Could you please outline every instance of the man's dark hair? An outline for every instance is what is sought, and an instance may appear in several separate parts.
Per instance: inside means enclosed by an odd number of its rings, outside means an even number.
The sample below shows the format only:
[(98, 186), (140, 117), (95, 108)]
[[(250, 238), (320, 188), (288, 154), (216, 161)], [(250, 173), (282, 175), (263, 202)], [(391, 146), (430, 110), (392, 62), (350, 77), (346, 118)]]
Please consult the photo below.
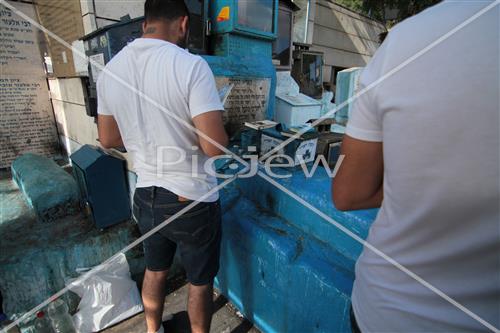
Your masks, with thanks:
[(189, 12), (188, 8), (183, 0), (146, 0), (144, 10), (145, 16), (145, 20), (149, 22), (156, 20), (164, 20), (171, 21), (179, 18), (185, 16), (189, 16)]

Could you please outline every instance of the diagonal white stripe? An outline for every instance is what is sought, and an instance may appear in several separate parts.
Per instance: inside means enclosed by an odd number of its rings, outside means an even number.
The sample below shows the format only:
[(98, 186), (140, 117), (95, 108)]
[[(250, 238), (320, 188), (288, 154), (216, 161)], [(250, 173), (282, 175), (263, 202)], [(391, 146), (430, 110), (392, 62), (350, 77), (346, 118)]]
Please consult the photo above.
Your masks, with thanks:
[[(131, 249), (138, 245), (146, 239), (166, 226), (191, 209), (197, 206), (200, 202), (227, 185), (236, 180), (238, 175), (244, 173), (248, 170), (245, 168), (231, 178), (226, 180), (208, 192), (199, 199), (199, 201), (194, 201), (145, 234), (119, 251), (99, 265), (85, 273), (74, 281), (74, 285), (85, 281), (94, 274), (106, 268), (111, 263), (116, 260), (118, 256), (127, 252)], [(7, 333), (10, 328), (12, 328), (44, 308), (55, 299), (61, 296), (71, 289), (70, 287), (66, 286), (54, 294), (38, 305), (27, 312), (8, 326), (2, 329), (2, 333)]]
[[(259, 175), (316, 213), (356, 240), (361, 243), (416, 280), (488, 328), (495, 332), (500, 332), (500, 331), (484, 320), (412, 272), (401, 265), (396, 261), (383, 253), (337, 222), (282, 186), (266, 175), (259, 171)], [(368, 91), (388, 77), (392, 75), (467, 25), (492, 8), (500, 3), (500, 0), (496, 1), (483, 9), (439, 39), (388, 73), (372, 84), (326, 114), (312, 124), (314, 126), (322, 120)], [(247, 167), (246, 169), (242, 170), (239, 174), (246, 172), (248, 167), (248, 163), (195, 128), (188, 123), (172, 114), (158, 103), (108, 71), (99, 64), (94, 61), (90, 60), (91, 64), (106, 72), (122, 84), (157, 107), (196, 132), (202, 137), (230, 155), (241, 163)], [(193, 202), (175, 215), (170, 218), (149, 233), (135, 241), (101, 264), (104, 266), (116, 258), (118, 254), (125, 253), (155, 232), (163, 227), (191, 208), (196, 206), (200, 202)], [(32, 19), (3, 0), (0, 0), (0, 3), (9, 8), (60, 43), (71, 49), (71, 46), (59, 37), (33, 20)], [(20, 318), (16, 322), (5, 328), (3, 332), (5, 332), (9, 329), (45, 306), (54, 298), (58, 297), (66, 292), (69, 288), (64, 288)], [(261, 158), (263, 160), (304, 133), (303, 131), (290, 138)], [(206, 194), (207, 197), (217, 190), (225, 186), (236, 179), (237, 175), (227, 180)], [(82, 276), (81, 281), (86, 279), (95, 272), (91, 270)], [(77, 56), (86, 57), (82, 52), (76, 51)], [(205, 199), (204, 195), (200, 200)]]
[[(130, 90), (146, 100), (185, 126), (196, 132), (199, 136), (204, 138), (212, 144), (220, 149), (242, 164), (245, 168), (232, 177), (228, 179), (208, 192), (196, 201), (193, 202), (159, 225), (109, 258), (97, 267), (87, 272), (75, 282), (83, 282), (98, 271), (101, 270), (114, 260), (119, 254), (124, 253), (136, 246), (156, 232), (189, 210), (194, 207), (214, 193), (236, 179), (238, 175), (246, 172), (249, 168), (249, 164), (231, 151), (176, 115), (168, 111), (165, 107), (126, 82), (100, 64), (90, 59), (90, 63), (109, 75)], [(34, 26), (43, 31), (52, 38), (63, 45), (68, 49), (72, 49), (71, 45), (65, 41), (60, 37), (44, 27), (34, 20), (4, 0), (0, 0), (0, 4), (10, 9), (19, 16), (29, 22)], [(7, 332), (8, 330), (49, 304), (51, 301), (67, 292), (69, 288), (65, 287), (34, 308), (29, 311), (19, 318), (13, 323), (3, 329), (2, 332)], [(86, 55), (78, 50), (73, 50), (73, 54), (86, 59)]]
[(442, 291), (426, 281), (416, 274), (392, 258), (363, 239), (341, 224), (306, 201), (296, 194), (289, 190), (281, 184), (264, 173), (259, 170), (258, 175), (295, 200), (312, 211), (361, 244), (372, 251), (421, 284), (425, 287), (429, 289), (448, 302), (495, 333), (500, 333), (500, 330), (474, 313), (458, 302), (444, 293)]

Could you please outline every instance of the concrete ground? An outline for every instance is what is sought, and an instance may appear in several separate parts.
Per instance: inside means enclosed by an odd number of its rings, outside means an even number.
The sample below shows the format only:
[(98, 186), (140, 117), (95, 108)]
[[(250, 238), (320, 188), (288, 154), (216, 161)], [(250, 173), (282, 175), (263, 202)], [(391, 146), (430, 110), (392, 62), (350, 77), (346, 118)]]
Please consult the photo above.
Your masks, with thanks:
[[(214, 293), (214, 315), (212, 320), (211, 333), (260, 333), (248, 320), (241, 317), (233, 306), (227, 300), (224, 296)], [(164, 323), (165, 332), (170, 333), (190, 333), (189, 321), (186, 309), (186, 303), (188, 287), (184, 284), (169, 294), (165, 299), (164, 318), (168, 318), (172, 314), (174, 318)], [(144, 317), (143, 313), (136, 316), (103, 331), (105, 333), (145, 333), (146, 329)]]

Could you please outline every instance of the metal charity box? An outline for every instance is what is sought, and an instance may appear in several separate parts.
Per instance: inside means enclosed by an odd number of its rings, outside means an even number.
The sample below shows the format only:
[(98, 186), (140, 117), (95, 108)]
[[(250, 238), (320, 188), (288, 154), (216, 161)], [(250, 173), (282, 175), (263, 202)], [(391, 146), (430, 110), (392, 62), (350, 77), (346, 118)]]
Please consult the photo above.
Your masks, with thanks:
[[(279, 155), (275, 157), (277, 163), (286, 162), (290, 162), (290, 166), (294, 167), (313, 162), (316, 155), (317, 144), (318, 140), (318, 133), (315, 131), (304, 133), (276, 151), (269, 158), (276, 155)], [(295, 133), (288, 131), (281, 131), (279, 127), (275, 128), (263, 129), (260, 139), (260, 155), (263, 156), (270, 152), (285, 141), (294, 136)]]
[(283, 94), (276, 94), (276, 102), (275, 121), (290, 127), (298, 126), (306, 124), (309, 120), (319, 118), (321, 111), (321, 103), (311, 97), (301, 94), (294, 96)]
[(90, 215), (98, 228), (105, 228), (130, 219), (131, 213), (130, 202), (126, 171), (125, 160), (108, 154), (96, 146), (85, 145), (70, 156), (73, 166), (74, 175), (78, 183), (82, 198), (89, 211)]

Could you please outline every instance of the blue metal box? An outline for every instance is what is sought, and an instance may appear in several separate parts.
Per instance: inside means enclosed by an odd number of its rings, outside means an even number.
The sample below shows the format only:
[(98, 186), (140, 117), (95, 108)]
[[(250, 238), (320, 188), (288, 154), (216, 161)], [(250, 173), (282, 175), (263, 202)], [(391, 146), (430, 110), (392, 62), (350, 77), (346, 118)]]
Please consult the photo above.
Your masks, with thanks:
[(131, 215), (130, 201), (127, 181), (125, 161), (117, 157), (111, 156), (96, 146), (85, 145), (70, 156), (73, 164), (73, 169), (74, 175), (78, 183), (83, 201), (87, 208), (91, 217), (98, 228), (103, 228), (108, 227), (129, 219)]
[[(291, 167), (295, 167), (312, 162), (313, 163), (316, 153), (318, 138), (318, 133), (314, 131), (304, 133), (283, 147), (270, 156), (279, 155), (275, 161), (281, 163), (288, 159)], [(295, 134), (292, 132), (281, 131), (277, 128), (270, 128), (268, 129), (263, 129), (260, 138), (260, 152), (262, 157), (274, 149)]]

